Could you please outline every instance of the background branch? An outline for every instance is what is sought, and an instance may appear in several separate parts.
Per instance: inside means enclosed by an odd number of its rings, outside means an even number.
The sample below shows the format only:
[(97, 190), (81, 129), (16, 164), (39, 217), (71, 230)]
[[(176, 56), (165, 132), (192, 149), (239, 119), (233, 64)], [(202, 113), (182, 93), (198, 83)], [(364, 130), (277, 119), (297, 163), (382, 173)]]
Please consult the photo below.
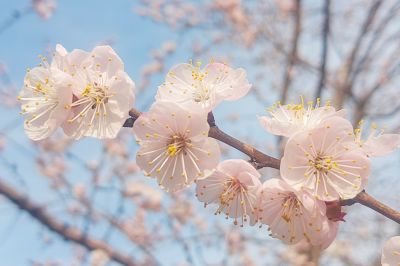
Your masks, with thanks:
[(4, 182), (0, 180), (0, 193), (19, 208), (29, 214), (48, 229), (57, 234), (67, 241), (71, 241), (82, 246), (91, 251), (96, 250), (102, 250), (107, 253), (110, 259), (123, 265), (130, 266), (135, 266), (136, 264), (132, 258), (116, 250), (105, 242), (90, 237), (78, 229), (62, 223), (48, 213), (45, 208), (31, 201), (28, 197), (23, 195), (19, 192)]
[(315, 99), (320, 98), (325, 84), (326, 70), (327, 58), (328, 44), (328, 40), (330, 24), (330, 0), (325, 0), (325, 3), (323, 11), (324, 17), (324, 22), (322, 30), (322, 46), (321, 59), (319, 73), (320, 71), (319, 78), (319, 79), (315, 96)]

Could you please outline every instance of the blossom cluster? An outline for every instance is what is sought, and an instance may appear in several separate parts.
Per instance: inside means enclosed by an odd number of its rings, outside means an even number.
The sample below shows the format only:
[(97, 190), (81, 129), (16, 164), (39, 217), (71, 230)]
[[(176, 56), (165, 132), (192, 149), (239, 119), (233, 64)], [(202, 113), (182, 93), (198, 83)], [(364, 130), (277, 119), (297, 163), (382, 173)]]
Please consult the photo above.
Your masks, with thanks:
[(200, 63), (180, 64), (173, 67), (168, 73), (164, 83), (158, 89), (155, 102), (147, 113), (142, 114), (134, 123), (133, 129), (140, 147), (136, 157), (137, 165), (149, 176), (157, 178), (158, 184), (166, 190), (171, 192), (179, 190), (190, 185), (197, 180), (206, 176), (206, 172), (209, 172), (216, 168), (220, 158), (220, 152), (218, 143), (207, 135), (210, 127), (207, 121), (207, 114), (223, 100), (235, 100), (244, 96), (249, 90), (251, 86), (247, 80), (245, 71), (241, 69), (233, 69), (224, 64), (213, 62), (202, 68)]
[(24, 85), (18, 98), (21, 102), (21, 113), (25, 118), (24, 126), (27, 136), (33, 140), (40, 140), (48, 137), (61, 127), (67, 135), (75, 139), (79, 139), (84, 136), (90, 136), (100, 138), (115, 138), (128, 116), (128, 111), (132, 107), (135, 98), (134, 93), (135, 85), (124, 70), (124, 64), (112, 48), (108, 46), (97, 46), (90, 52), (76, 49), (69, 53), (61, 45), (57, 45), (51, 62), (49, 63), (46, 58), (41, 56), (42, 62), (39, 66), (28, 70), (24, 80)]
[(212, 204), (218, 205), (216, 214), (222, 213), (234, 219), (234, 223), (242, 226), (247, 222), (251, 225), (258, 224), (267, 225), (271, 235), (290, 245), (303, 241), (322, 248), (328, 247), (335, 237), (340, 223), (343, 219), (345, 214), (341, 209), (340, 201), (353, 198), (366, 187), (371, 166), (370, 156), (382, 156), (394, 151), (400, 145), (400, 134), (384, 134), (382, 130), (377, 135), (375, 124), (366, 140), (362, 140), (362, 122), (359, 128), (354, 129), (351, 123), (344, 118), (345, 112), (331, 107), (329, 102), (324, 106), (319, 105), (321, 101), (304, 103), (302, 98), (301, 103), (284, 105), (279, 103), (268, 109), (270, 116), (259, 117), (260, 124), (271, 134), (286, 137), (286, 143), (280, 167), (280, 177), (260, 182), (260, 175), (253, 165), (243, 160), (228, 160), (221, 162), (211, 174), (197, 181), (196, 195), (205, 205)]
[[(289, 245), (303, 241), (325, 248), (333, 241), (337, 233), (339, 222), (343, 220), (345, 214), (341, 209), (341, 200), (352, 199), (366, 187), (371, 167), (370, 156), (382, 156), (394, 151), (400, 144), (400, 135), (378, 132), (374, 124), (368, 138), (363, 139), (362, 121), (356, 130), (346, 118), (344, 110), (337, 110), (327, 102), (323, 107), (319, 101), (304, 103), (282, 105), (278, 102), (268, 110), (270, 116), (259, 116), (259, 121), (268, 133), (284, 137), (285, 145), (280, 167), (280, 176), (265, 181), (253, 164), (241, 159), (231, 159), (220, 162), (221, 153), (217, 141), (209, 136), (210, 126), (207, 119), (209, 113), (224, 100), (233, 101), (245, 96), (251, 88), (244, 69), (234, 69), (222, 63), (212, 62), (202, 68), (201, 63), (178, 64), (169, 71), (163, 84), (159, 86), (153, 105), (135, 120), (133, 128), (139, 147), (136, 156), (136, 164), (148, 176), (155, 178), (160, 186), (168, 192), (175, 192), (196, 183), (196, 197), (206, 205), (216, 205), (215, 214), (223, 214), (233, 219), (234, 224), (267, 226), (271, 236), (280, 239)], [(51, 64), (42, 58), (43, 63), (26, 74), (22, 91), (18, 98), (21, 102), (22, 112), (26, 119), (24, 125), (27, 136), (35, 141), (48, 137), (60, 126), (68, 136), (77, 139), (86, 136), (101, 138), (114, 138), (122, 127), (134, 102), (134, 84), (125, 71), (122, 61), (110, 46), (97, 46), (90, 53), (78, 49), (68, 53), (61, 45), (57, 45)]]

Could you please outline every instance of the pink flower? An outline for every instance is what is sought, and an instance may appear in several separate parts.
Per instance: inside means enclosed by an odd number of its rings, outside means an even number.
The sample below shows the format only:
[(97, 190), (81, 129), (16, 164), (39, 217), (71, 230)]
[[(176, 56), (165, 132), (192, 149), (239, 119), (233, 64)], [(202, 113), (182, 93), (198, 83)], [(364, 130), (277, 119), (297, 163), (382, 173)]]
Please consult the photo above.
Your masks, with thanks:
[(278, 238), (287, 244), (295, 244), (302, 240), (306, 240), (313, 245), (319, 245), (323, 244), (326, 231), (325, 232), (324, 228), (328, 229), (328, 221), (324, 211), (326, 211), (324, 202), (317, 200), (308, 193), (303, 191), (297, 191), (290, 187), (283, 180), (272, 178), (263, 183), (260, 195), (258, 209), (258, 220), (262, 223), (268, 225), (272, 237)]
[(352, 125), (346, 119), (339, 117), (332, 117), (323, 121), (319, 127), (308, 131), (301, 132), (291, 137), (287, 142), (281, 164), (280, 170), (282, 177), (288, 184), (296, 189), (306, 189), (311, 192), (313, 196), (325, 201), (329, 201), (353, 198), (365, 187), (370, 170), (370, 161), (361, 148), (357, 147), (354, 142), (354, 137)]
[(208, 137), (209, 126), (204, 115), (194, 107), (189, 111), (174, 103), (170, 102), (159, 101), (153, 104), (149, 111), (141, 115), (135, 122), (133, 128), (137, 138), (140, 148), (136, 155), (137, 164), (146, 174), (157, 178), (159, 185), (168, 191), (176, 191), (189, 185), (199, 177), (203, 176), (204, 170), (212, 170), (218, 163), (220, 155), (219, 147), (216, 141)]
[(361, 139), (363, 131), (362, 127), (363, 121), (360, 121), (359, 126), (355, 131), (355, 136), (356, 142), (363, 150), (368, 156), (383, 156), (393, 152), (400, 147), (400, 134), (385, 134), (383, 129), (379, 132), (377, 132), (377, 127), (374, 122), (371, 127), (370, 133), (366, 140)]
[(251, 225), (255, 223), (254, 210), (257, 198), (257, 193), (261, 186), (260, 175), (256, 169), (249, 163), (243, 160), (237, 159), (222, 161), (213, 173), (205, 178), (197, 180), (196, 195), (200, 201), (205, 203), (205, 206), (213, 203), (219, 205), (216, 214), (224, 213), (228, 216), (235, 219), (233, 224), (237, 225), (237, 217), (241, 222), (241, 227), (246, 221), (250, 220)]
[(55, 68), (51, 67), (44, 61), (44, 66), (37, 67), (27, 72), (24, 81), (24, 85), (18, 99), (21, 103), (21, 113), (25, 118), (24, 126), (25, 132), (30, 139), (35, 140), (40, 140), (49, 137), (66, 119), (70, 112), (68, 106), (71, 104), (73, 95), (71, 90), (72, 82), (70, 76)]
[(56, 1), (54, 0), (32, 0), (32, 6), (33, 10), (37, 12), (37, 13), (40, 17), (41, 18), (45, 20), (49, 19), (53, 14), (57, 6)]
[(344, 116), (344, 110), (337, 111), (327, 103), (327, 106), (320, 107), (320, 102), (318, 98), (315, 108), (312, 101), (305, 106), (303, 98), (301, 97), (302, 102), (299, 104), (293, 104), (281, 105), (280, 102), (268, 109), (271, 117), (261, 116), (259, 119), (260, 124), (271, 134), (290, 137), (301, 131), (312, 129), (318, 126), (324, 120), (333, 116)]
[(381, 260), (382, 266), (398, 266), (400, 263), (400, 236), (397, 236), (390, 238), (385, 244), (382, 250), (382, 255)]
[(189, 64), (180, 64), (175, 66), (169, 71), (164, 84), (160, 86), (157, 93), (156, 100), (169, 100), (181, 104), (185, 104), (189, 106), (195, 103), (208, 112), (218, 105), (223, 100), (236, 100), (247, 94), (251, 86), (246, 78), (246, 73), (244, 69), (233, 69), (224, 64), (218, 63), (209, 63), (204, 69), (200, 69), (200, 64), (195, 65)]
[(135, 97), (134, 93), (135, 85), (124, 70), (124, 66), (122, 61), (110, 46), (97, 46), (89, 53), (79, 50), (75, 50), (70, 54), (66, 54), (62, 47), (58, 47), (56, 57), (57, 59), (56, 64), (69, 74), (74, 77), (73, 91), (75, 101), (69, 106), (71, 109), (71, 114), (67, 122), (63, 124), (64, 131), (68, 136), (78, 139), (84, 136), (96, 137), (101, 139), (106, 138), (115, 138), (128, 116), (129, 109), (132, 107)]

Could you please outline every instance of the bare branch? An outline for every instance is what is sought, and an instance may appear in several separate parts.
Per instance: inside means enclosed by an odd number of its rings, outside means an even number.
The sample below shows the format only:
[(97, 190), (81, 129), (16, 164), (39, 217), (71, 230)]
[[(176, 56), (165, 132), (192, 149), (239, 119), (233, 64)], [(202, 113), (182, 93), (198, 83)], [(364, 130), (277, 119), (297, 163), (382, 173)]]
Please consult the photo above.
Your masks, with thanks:
[(322, 30), (322, 49), (320, 66), (319, 73), (320, 71), (319, 78), (319, 79), (315, 96), (316, 99), (321, 97), (322, 92), (325, 84), (326, 70), (327, 59), (328, 43), (328, 38), (330, 30), (330, 0), (325, 0), (325, 3), (323, 11), (324, 15), (324, 22)]
[(294, 29), (291, 43), (292, 45), (290, 54), (288, 55), (286, 68), (284, 74), (282, 91), (280, 99), (284, 104), (286, 101), (288, 92), (291, 84), (292, 78), (292, 70), (294, 65), (295, 65), (298, 55), (298, 48), (299, 38), (301, 30), (301, 0), (294, 0), (295, 2), (295, 25)]
[(86, 248), (91, 251), (100, 249), (107, 253), (110, 258), (111, 259), (123, 265), (130, 266), (135, 266), (136, 264), (132, 258), (118, 251), (103, 241), (91, 238), (77, 228), (71, 227), (59, 221), (48, 213), (44, 207), (33, 202), (27, 197), (23, 195), (12, 187), (0, 180), (0, 193), (19, 208), (28, 213), (35, 219), (50, 230), (62, 237), (65, 240), (74, 242)]
[(378, 0), (373, 3), (370, 7), (364, 22), (356, 39), (353, 47), (348, 58), (345, 63), (344, 68), (344, 75), (343, 79), (340, 83), (335, 99), (335, 106), (342, 107), (346, 96), (350, 95), (353, 87), (353, 83), (351, 83), (351, 74), (353, 71), (353, 67), (359, 52), (361, 46), (363, 41), (369, 30), (369, 29), (375, 18), (378, 10), (382, 3), (383, 2)]

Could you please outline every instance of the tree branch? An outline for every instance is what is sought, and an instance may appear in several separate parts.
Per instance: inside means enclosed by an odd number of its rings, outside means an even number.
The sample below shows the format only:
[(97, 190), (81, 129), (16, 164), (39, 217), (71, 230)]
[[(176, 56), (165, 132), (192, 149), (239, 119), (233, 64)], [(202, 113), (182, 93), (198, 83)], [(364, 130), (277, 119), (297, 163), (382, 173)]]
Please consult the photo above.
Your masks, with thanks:
[(33, 202), (28, 198), (4, 182), (0, 180), (0, 193), (20, 209), (30, 214), (35, 219), (50, 230), (62, 237), (65, 240), (74, 242), (82, 246), (91, 251), (99, 249), (107, 253), (110, 259), (123, 265), (128, 266), (135, 266), (136, 264), (132, 258), (126, 255), (121, 253), (103, 241), (91, 238), (77, 228), (71, 227), (59, 221), (48, 213), (45, 208)]
[(374, 198), (364, 191), (362, 191), (353, 199), (342, 201), (342, 206), (347, 206), (355, 204), (353, 203), (358, 203), (365, 206), (370, 208), (390, 219), (400, 224), (400, 212), (399, 212), (380, 202)]
[(326, 71), (327, 57), (328, 43), (328, 39), (330, 28), (330, 0), (325, 0), (325, 3), (323, 11), (324, 15), (324, 22), (322, 30), (322, 46), (321, 59), (319, 73), (320, 71), (319, 78), (319, 79), (315, 96), (315, 99), (320, 98), (325, 84)]
[(295, 22), (291, 43), (292, 45), (290, 53), (287, 59), (287, 63), (284, 74), (282, 91), (280, 99), (284, 104), (286, 101), (288, 92), (291, 84), (292, 78), (292, 69), (295, 64), (297, 60), (298, 54), (298, 46), (301, 29), (301, 0), (294, 0), (295, 11)]
[(351, 75), (353, 72), (354, 64), (356, 60), (362, 44), (364, 39), (367, 34), (369, 29), (372, 24), (381, 5), (383, 1), (377, 0), (372, 3), (368, 11), (365, 19), (356, 39), (353, 47), (348, 58), (345, 62), (344, 69), (344, 76), (338, 89), (337, 90), (335, 98), (334, 105), (339, 107), (343, 106), (344, 101), (346, 96), (351, 94), (353, 86)]

